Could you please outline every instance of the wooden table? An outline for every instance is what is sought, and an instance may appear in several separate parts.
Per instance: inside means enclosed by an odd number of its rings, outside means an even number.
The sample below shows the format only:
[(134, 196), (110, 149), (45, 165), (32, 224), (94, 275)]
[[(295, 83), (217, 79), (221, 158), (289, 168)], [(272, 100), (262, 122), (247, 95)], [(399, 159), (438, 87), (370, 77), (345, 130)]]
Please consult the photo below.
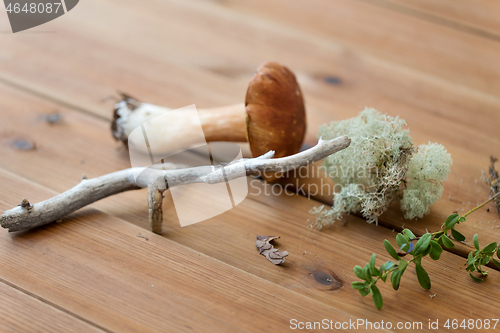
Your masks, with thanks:
[[(285, 64), (296, 73), (307, 102), (308, 122), (307, 144), (314, 145), (319, 124), (356, 116), (366, 105), (406, 120), (415, 143), (440, 142), (453, 156), (453, 165), (442, 197), (432, 208), (431, 214), (420, 221), (404, 221), (396, 205), (382, 217), (379, 226), (369, 225), (360, 217), (348, 217), (346, 225), (320, 231), (308, 227), (309, 210), (320, 203), (298, 195), (265, 196), (252, 193), (236, 208), (204, 222), (181, 228), (167, 193), (163, 236), (148, 232), (146, 191), (140, 190), (106, 198), (62, 221), (30, 232), (11, 234), (0, 230), (0, 331), (89, 332), (179, 332), (184, 331), (233, 332), (237, 331), (278, 332), (290, 329), (290, 320), (347, 322), (361, 319), (376, 322), (423, 322), (424, 331), (430, 321), (498, 318), (500, 273), (493, 269), (484, 283), (472, 282), (463, 266), (470, 247), (460, 244), (451, 252), (445, 252), (439, 262), (424, 261), (433, 282), (431, 292), (420, 289), (413, 269), (408, 271), (398, 292), (383, 284), (384, 308), (380, 311), (349, 286), (356, 279), (352, 266), (365, 264), (373, 252), (379, 255), (378, 263), (388, 259), (381, 242), (405, 226), (420, 234), (438, 229), (446, 216), (457, 209), (462, 213), (488, 198), (489, 187), (480, 180), (482, 170), (488, 170), (490, 155), (500, 156), (500, 3), (486, 0), (301, 0), (111, 1), (84, 0), (69, 13), (49, 23), (21, 33), (11, 34), (5, 11), (0, 13), (0, 209), (5, 210), (19, 204), (24, 196), (33, 202), (44, 200), (77, 184), (84, 173), (90, 178), (131, 166), (127, 153), (110, 135), (109, 124), (113, 102), (105, 98), (121, 90), (148, 102), (175, 107), (195, 104), (202, 108), (242, 102), (248, 81), (258, 64), (270, 59)], [(469, 239), (478, 232), (483, 245), (500, 239), (500, 218), (491, 205), (475, 213), (459, 228)], [(255, 251), (256, 234), (281, 236), (279, 247), (291, 253), (284, 265), (274, 266)], [(328, 274), (338, 282), (323, 284), (315, 281), (314, 274)], [(43, 116), (57, 111), (63, 118), (52, 125)], [(204, 200), (193, 200), (193, 207), (203, 210)]]

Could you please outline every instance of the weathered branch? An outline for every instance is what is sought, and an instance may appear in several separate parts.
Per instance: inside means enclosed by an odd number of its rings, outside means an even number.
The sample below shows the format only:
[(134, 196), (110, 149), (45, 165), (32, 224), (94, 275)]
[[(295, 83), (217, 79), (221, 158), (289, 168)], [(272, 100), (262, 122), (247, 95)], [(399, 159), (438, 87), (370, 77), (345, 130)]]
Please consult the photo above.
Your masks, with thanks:
[(162, 184), (158, 184), (150, 183), (148, 187), (148, 196), (149, 214), (149, 218), (151, 229), (154, 233), (161, 234), (162, 230), (163, 214), (162, 206), (163, 200), (163, 193), (166, 189), (166, 184), (163, 180)]
[[(276, 159), (272, 159), (274, 152), (269, 152), (257, 158), (238, 160), (222, 167), (208, 166), (168, 170), (163, 170), (151, 168), (130, 168), (91, 179), (83, 179), (78, 185), (67, 191), (47, 200), (32, 205), (25, 199), (21, 205), (4, 212), (0, 218), (0, 225), (11, 232), (26, 230), (53, 222), (61, 219), (67, 215), (89, 204), (104, 198), (121, 192), (143, 188), (149, 188), (150, 208), (150, 221), (156, 232), (161, 231), (161, 210), (155, 209), (161, 206), (162, 194), (165, 189), (181, 185), (196, 183), (202, 183), (215, 184), (231, 180), (242, 176), (241, 170), (245, 170), (246, 175), (260, 175), (265, 173), (284, 172), (296, 169), (322, 159), (349, 146), (351, 140), (345, 136), (330, 140), (324, 140), (320, 139), (317, 145), (307, 150), (294, 155)], [(207, 168), (212, 171), (207, 174)], [(135, 179), (136, 174), (141, 175)]]

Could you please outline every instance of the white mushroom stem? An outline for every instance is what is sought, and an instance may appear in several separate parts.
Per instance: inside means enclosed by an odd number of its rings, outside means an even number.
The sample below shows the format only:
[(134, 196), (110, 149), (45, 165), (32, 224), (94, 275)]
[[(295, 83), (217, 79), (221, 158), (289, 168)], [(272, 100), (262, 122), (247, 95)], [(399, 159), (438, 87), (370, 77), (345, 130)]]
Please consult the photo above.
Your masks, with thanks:
[[(345, 136), (329, 140), (320, 139), (317, 145), (307, 150), (294, 155), (281, 158), (273, 159), (275, 152), (271, 151), (257, 158), (237, 160), (223, 167), (211, 166), (211, 172), (206, 174), (207, 167), (198, 167), (168, 170), (149, 168), (132, 168), (119, 171), (91, 179), (83, 179), (78, 185), (67, 191), (47, 200), (32, 205), (26, 199), (18, 206), (3, 213), (0, 217), (0, 225), (11, 232), (25, 230), (44, 225), (61, 219), (67, 215), (89, 204), (101, 199), (121, 192), (143, 188), (149, 188), (150, 220), (156, 232), (161, 232), (161, 208), (162, 194), (165, 189), (181, 185), (196, 183), (202, 183), (215, 184), (231, 180), (242, 176), (242, 167), (246, 171), (246, 175), (260, 175), (264, 173), (285, 172), (301, 167), (322, 159), (349, 146), (351, 140)], [(135, 179), (136, 174), (141, 175)]]
[[(146, 132), (149, 140), (155, 143), (155, 153), (163, 154), (180, 150), (214, 141), (241, 142), (247, 142), (246, 112), (244, 103), (222, 107), (207, 109), (197, 109), (199, 121), (190, 116), (186, 116), (186, 112), (176, 111), (171, 113), (172, 109), (138, 101), (126, 97), (115, 105), (115, 119), (113, 125), (113, 134), (116, 138), (128, 143), (130, 148), (148, 154), (146, 146), (142, 144), (143, 140), (142, 132), (138, 137), (129, 136), (134, 130), (151, 119), (157, 117), (154, 121), (148, 122)], [(205, 136), (205, 140), (198, 135), (200, 122)]]

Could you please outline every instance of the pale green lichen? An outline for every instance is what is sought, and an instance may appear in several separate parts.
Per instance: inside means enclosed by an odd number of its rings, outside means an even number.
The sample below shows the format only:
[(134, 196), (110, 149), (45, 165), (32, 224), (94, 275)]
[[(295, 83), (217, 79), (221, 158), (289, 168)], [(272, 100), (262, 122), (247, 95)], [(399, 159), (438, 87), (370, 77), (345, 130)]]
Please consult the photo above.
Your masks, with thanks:
[(424, 145), (415, 150), (404, 119), (393, 117), (379, 113), (376, 109), (367, 108), (357, 117), (320, 126), (320, 136), (327, 140), (346, 134), (351, 140), (351, 145), (346, 149), (331, 155), (325, 159), (324, 163), (329, 175), (341, 189), (334, 193), (334, 200), (332, 208), (317, 207), (310, 212), (316, 215), (316, 220), (311, 224), (319, 228), (332, 224), (345, 213), (361, 213), (369, 223), (377, 222), (380, 215), (386, 211), (390, 203), (397, 199), (401, 199), (401, 207), (407, 218), (421, 217), (429, 212), (429, 208), (441, 195), (443, 190), (441, 182), (445, 180), (450, 170), (451, 158), (442, 145), (434, 144)]
[(421, 218), (430, 212), (430, 206), (441, 197), (443, 190), (442, 182), (445, 181), (450, 171), (452, 161), (451, 156), (442, 145), (435, 143), (430, 143), (426, 145), (420, 145), (417, 151), (410, 160), (408, 170), (406, 175), (407, 183), (401, 201), (401, 208), (405, 213), (405, 218), (410, 219), (417, 218)]

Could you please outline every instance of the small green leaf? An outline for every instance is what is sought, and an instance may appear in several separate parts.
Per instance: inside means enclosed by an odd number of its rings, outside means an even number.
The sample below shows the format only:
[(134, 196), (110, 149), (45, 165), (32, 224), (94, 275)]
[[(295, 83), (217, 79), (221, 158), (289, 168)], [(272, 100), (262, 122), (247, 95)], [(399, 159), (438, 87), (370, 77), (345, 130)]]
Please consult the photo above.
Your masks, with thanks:
[(493, 255), (494, 252), (497, 246), (497, 244), (496, 242), (492, 242), (483, 248), (482, 252), (489, 255)]
[(403, 247), (401, 246), (406, 245), (405, 250), (408, 250), (409, 246), (409, 241), (403, 234), (399, 233), (396, 237), (397, 244), (399, 247)]
[(387, 262), (381, 265), (380, 268), (380, 277), (385, 284), (387, 276), (388, 275), (384, 275), (385, 272), (394, 266), (394, 263), (391, 261), (387, 261)]
[(377, 254), (373, 253), (368, 264), (369, 264), (370, 270), (373, 266), (374, 269), (375, 265), (376, 255)]
[(424, 235), (420, 237), (420, 238), (417, 242), (414, 249), (413, 254), (416, 255), (420, 254), (427, 250), (428, 247), (432, 236), (430, 233), (425, 233)]
[(439, 260), (440, 258), (440, 256), (443, 251), (442, 247), (435, 241), (433, 240), (430, 241), (431, 249), (429, 256), (434, 260)]
[(384, 263), (380, 266), (379, 271), (380, 269), (380, 274), (382, 274), (385, 269), (385, 267), (386, 263)]
[(399, 259), (398, 266), (398, 270), (402, 273), (403, 273), (408, 265), (408, 261), (406, 261), (402, 259), (400, 261)]
[(446, 222), (446, 228), (448, 229), (452, 229), (458, 221), (458, 216), (459, 215), (455, 214), (456, 216), (452, 219), (448, 221), (447, 219)]
[(376, 268), (375, 264), (376, 258), (376, 254), (374, 253), (371, 258), (368, 264), (369, 266), (370, 272), (372, 276), (379, 276), (380, 274), (379, 270)]
[(369, 268), (369, 264), (367, 264), (363, 269), (364, 278), (367, 282), (371, 282), (372, 280), (372, 278), (371, 273)]
[(484, 257), (483, 257), (481, 261), (481, 265), (487, 265), (490, 261), (491, 256), (490, 258), (490, 256), (486, 256)]
[(460, 216), (459, 222), (465, 222), (466, 220), (466, 218), (462, 216), (461, 218)]
[(476, 233), (473, 237), (473, 239), (474, 247), (478, 250), (480, 249), (478, 240), (478, 236)]
[(481, 282), (484, 280), (476, 277), (471, 273), (469, 273), (470, 277), (476, 282)]
[(433, 248), (429, 245), (425, 251), (420, 254), (423, 258), (424, 257), (428, 255), (432, 249)]
[(415, 265), (417, 277), (420, 284), (425, 290), (429, 290), (431, 287), (431, 282), (429, 277), (427, 273), (421, 264), (417, 262), (415, 262)]
[(358, 281), (354, 281), (353, 283), (352, 281), (352, 288), (356, 289), (360, 290), (358, 289), (363, 289), (367, 287), (366, 284), (366, 283)]
[(451, 232), (452, 235), (455, 240), (459, 241), (463, 241), (467, 238), (465, 236), (456, 230), (454, 229), (452, 229)]
[(472, 266), (475, 259), (473, 251), (471, 251), (468, 255), (467, 268), (471, 267)]
[(379, 276), (381, 277), (386, 269), (386, 265), (387, 263), (388, 262), (384, 263), (380, 266), (379, 271)]
[(499, 268), (500, 268), (500, 262), (497, 260), (493, 258), (491, 258), (494, 264)]
[(409, 239), (412, 240), (410, 239), (415, 239), (416, 237), (411, 231), (410, 229), (403, 229), (402, 233)]
[(457, 218), (457, 221), (459, 216), (457, 213), (452, 213), (454, 214), (449, 215), (446, 220), (445, 222), (445, 226), (448, 226), (451, 222), (453, 220), (456, 218)]
[(377, 308), (378, 309), (380, 310), (382, 308), (383, 304), (383, 299), (381, 294), (377, 286), (372, 284), (370, 292), (372, 296), (373, 300), (374, 303)]
[(447, 247), (448, 248), (453, 248), (454, 246), (453, 240), (452, 242), (450, 239), (446, 236), (448, 235), (443, 235), (442, 238), (443, 245)]
[(500, 259), (500, 247), (497, 251), (497, 253), (496, 253), (498, 258)]
[(399, 289), (402, 272), (398, 270), (396, 270), (391, 273), (391, 277), (390, 277), (393, 289), (397, 291)]
[(446, 228), (448, 229), (452, 229), (458, 221), (458, 215), (450, 221), (448, 222), (446, 222)]
[(365, 277), (363, 273), (363, 268), (358, 265), (356, 265), (353, 270), (354, 270), (355, 275), (359, 278), (365, 280)]
[(386, 262), (385, 265), (385, 270), (389, 270), (395, 266), (395, 263), (392, 261), (390, 260)]
[(358, 290), (361, 295), (361, 296), (365, 297), (366, 296), (370, 293), (370, 290), (367, 288), (363, 288), (365, 289), (360, 289)]
[(384, 241), (384, 245), (386, 250), (389, 254), (392, 257), (396, 260), (399, 260), (400, 258), (390, 242), (386, 239)]

